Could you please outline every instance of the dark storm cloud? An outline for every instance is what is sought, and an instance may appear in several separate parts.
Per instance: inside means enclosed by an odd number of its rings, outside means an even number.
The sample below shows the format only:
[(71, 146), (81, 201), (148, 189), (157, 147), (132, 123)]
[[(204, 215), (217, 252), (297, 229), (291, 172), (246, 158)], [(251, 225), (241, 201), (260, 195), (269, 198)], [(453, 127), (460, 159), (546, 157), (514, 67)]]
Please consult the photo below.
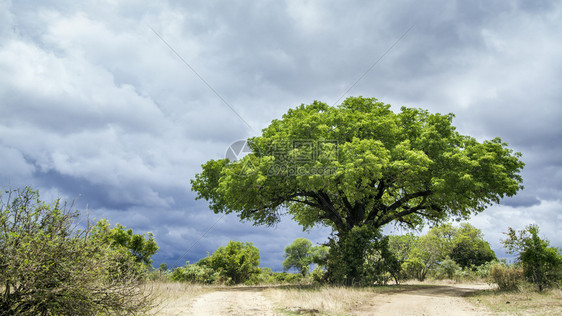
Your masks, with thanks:
[[(513, 198), (508, 198), (472, 219), (498, 249), (502, 231), (511, 226), (519, 229), (532, 222), (541, 225), (542, 232), (556, 244), (562, 244), (559, 211), (562, 199), (561, 130), (562, 43), (557, 39), (562, 32), (562, 7), (558, 1), (403, 1), (383, 2), (361, 1), (235, 1), (171, 1), (142, 4), (132, 1), (109, 2), (44, 1), (37, 3), (0, 1), (0, 158), (6, 163), (0, 166), (1, 185), (30, 185), (40, 188), (46, 197), (77, 199), (97, 218), (104, 217), (142, 232), (153, 231), (161, 249), (154, 261), (172, 264), (212, 226), (211, 230), (180, 261), (196, 261), (231, 240), (251, 241), (262, 250), (262, 265), (280, 269), (283, 248), (301, 235), (319, 243), (327, 240), (328, 229), (315, 229), (308, 235), (287, 217), (276, 227), (254, 227), (249, 223), (240, 223), (235, 215), (213, 215), (205, 201), (195, 201), (189, 183), (206, 160), (223, 158), (230, 143), (256, 134), (273, 119), (279, 118), (289, 108), (318, 99), (331, 105), (395, 43), (397, 43), (348, 94), (378, 98), (398, 109), (401, 105), (426, 108), (433, 112), (454, 113), (459, 131), (482, 140), (498, 136), (523, 154), (525, 190)], [(226, 105), (150, 30), (151, 26), (230, 106)]]

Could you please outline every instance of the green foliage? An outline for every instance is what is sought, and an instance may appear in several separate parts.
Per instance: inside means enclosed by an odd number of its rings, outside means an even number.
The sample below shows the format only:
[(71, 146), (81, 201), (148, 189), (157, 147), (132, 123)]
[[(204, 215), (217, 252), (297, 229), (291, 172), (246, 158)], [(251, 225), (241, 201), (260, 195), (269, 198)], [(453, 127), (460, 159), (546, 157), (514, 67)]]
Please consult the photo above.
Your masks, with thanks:
[(367, 226), (355, 227), (347, 234), (337, 241), (332, 238), (330, 241), (330, 250), (327, 263), (328, 272), (327, 279), (333, 283), (349, 285), (361, 285), (384, 284), (388, 280), (387, 273), (391, 273), (395, 276), (400, 264), (393, 254), (388, 248), (388, 237), (383, 237), (379, 231)]
[(260, 271), (258, 267), (260, 260), (259, 249), (254, 247), (252, 243), (244, 242), (230, 241), (226, 247), (219, 247), (209, 258), (204, 261), (204, 265), (212, 269), (218, 273), (221, 282), (228, 284), (239, 284), (251, 279), (255, 274), (259, 274)]
[(496, 256), (489, 243), (484, 240), (481, 231), (467, 223), (463, 223), (456, 233), (451, 251), (449, 253), (450, 257), (463, 268), (467, 268), (475, 266), (479, 266), (488, 262), (495, 260)]
[(442, 272), (446, 274), (448, 279), (453, 279), (455, 275), (461, 271), (461, 269), (459, 265), (453, 260), (449, 258), (446, 258), (446, 259), (442, 261), (440, 265), (440, 270), (441, 268)]
[(273, 275), (274, 273), (271, 268), (265, 267), (261, 267), (263, 268), (259, 268), (259, 272), (258, 274), (254, 274), (252, 278), (245, 283), (256, 284), (268, 284), (275, 283), (274, 280)]
[(311, 275), (314, 282), (322, 284), (326, 282), (327, 273), (326, 272), (323, 268), (317, 265), (312, 272)]
[(174, 281), (195, 283), (208, 284), (212, 284), (216, 282), (219, 278), (218, 272), (207, 266), (195, 264), (190, 264), (187, 261), (185, 266), (174, 269), (170, 275), (170, 279)]
[[(496, 259), (494, 252), (490, 248), (489, 243), (484, 240), (480, 230), (467, 223), (463, 223), (457, 228), (448, 223), (435, 226), (424, 235), (419, 237), (410, 234), (399, 236), (390, 236), (389, 246), (392, 252), (402, 264), (402, 268), (400, 272), (400, 278), (403, 279), (415, 278), (421, 281), (425, 280), (429, 273), (439, 274), (439, 270), (446, 271), (443, 269), (453, 269), (453, 264), (447, 260), (451, 260), (462, 269), (476, 269), (476, 267), (485, 263)], [(471, 274), (466, 271), (463, 275), (472, 278)], [(447, 272), (443, 273), (449, 277), (455, 275)], [(446, 262), (446, 267), (442, 266)]]
[(491, 282), (497, 284), (500, 290), (505, 291), (517, 290), (519, 285), (523, 279), (523, 273), (522, 269), (516, 267), (512, 267), (499, 263), (498, 263), (493, 265), (490, 269), (489, 275)]
[[(237, 213), (241, 219), (260, 224), (272, 225), (278, 221), (285, 210), (306, 229), (316, 225), (330, 226), (339, 236), (338, 241), (344, 242), (355, 227), (366, 226), (376, 230), (389, 223), (395, 223), (416, 229), (426, 221), (438, 222), (451, 217), (463, 219), (482, 211), (490, 204), (499, 202), (502, 197), (515, 195), (522, 187), (520, 172), (524, 165), (519, 159), (520, 154), (512, 151), (498, 138), (481, 142), (471, 137), (459, 134), (452, 124), (453, 115), (433, 114), (421, 109), (402, 107), (399, 113), (392, 112), (389, 105), (372, 98), (351, 97), (335, 108), (318, 101), (289, 110), (280, 120), (275, 120), (258, 136), (250, 140), (251, 153), (234, 163), (226, 159), (208, 161), (191, 182), (193, 191), (197, 192), (197, 198), (207, 200), (215, 213)], [(362, 261), (358, 257), (350, 261)]]
[(326, 266), (328, 258), (330, 248), (328, 246), (322, 245), (318, 245), (320, 246), (314, 246), (311, 248), (312, 262), (312, 263), (316, 265), (317, 268), (323, 268)]
[(310, 264), (315, 264), (322, 267), (326, 264), (329, 248), (325, 246), (312, 246), (312, 243), (308, 240), (304, 238), (298, 238), (293, 241), (293, 243), (285, 248), (284, 255), (283, 268), (285, 271), (292, 268), (296, 268), (305, 278), (310, 268)]
[(406, 279), (411, 278), (416, 278), (417, 280), (424, 281), (426, 276), (429, 271), (429, 269), (418, 257), (414, 257), (401, 265), (402, 269), (405, 273), (406, 277)]
[(304, 238), (296, 238), (292, 244), (286, 247), (284, 251), (284, 255), (283, 268), (285, 271), (292, 268), (296, 268), (303, 276), (303, 278), (307, 274), (311, 264), (312, 264), (312, 257), (311, 248), (313, 247), (311, 242)]
[(488, 277), (490, 273), (491, 267), (498, 263), (498, 261), (494, 260), (495, 261), (490, 261), (483, 264), (477, 267), (476, 268), (476, 274), (479, 278), (484, 279), (488, 278)]
[(411, 253), (416, 246), (418, 241), (419, 237), (411, 233), (403, 235), (389, 235), (389, 247), (400, 262), (405, 262), (409, 260)]
[(301, 273), (297, 274), (290, 273), (284, 272), (278, 272), (273, 274), (273, 278), (274, 282), (272, 283), (285, 284), (295, 284), (302, 283), (304, 279), (304, 278)]
[[(78, 212), (70, 211), (65, 204), (57, 200), (50, 204), (40, 201), (38, 192), (27, 187), (22, 190), (7, 191), (1, 196), (0, 211), (0, 292), (0, 311), (8, 315), (92, 315), (100, 313), (119, 314), (132, 314), (146, 309), (150, 303), (148, 299), (137, 287), (140, 277), (130, 254), (117, 251), (104, 242), (98, 235), (92, 234), (91, 226), (79, 231), (75, 228)], [(114, 269), (118, 264), (121, 269)]]
[(158, 251), (158, 247), (152, 233), (150, 231), (147, 236), (140, 234), (134, 234), (132, 229), (127, 229), (123, 226), (117, 223), (112, 229), (109, 223), (106, 219), (102, 219), (97, 222), (93, 230), (93, 233), (100, 236), (105, 242), (118, 249), (120, 248), (127, 249), (134, 257), (137, 262), (144, 264), (147, 268), (151, 268), (152, 261), (151, 257)]
[(536, 225), (530, 225), (517, 233), (514, 229), (509, 228), (507, 233), (508, 239), (504, 240), (503, 243), (510, 253), (518, 253), (518, 259), (523, 267), (524, 272), (527, 279), (538, 287), (539, 291), (542, 291), (544, 287), (556, 283), (562, 279), (562, 256), (558, 248), (551, 247), (548, 240), (539, 237), (539, 227)]

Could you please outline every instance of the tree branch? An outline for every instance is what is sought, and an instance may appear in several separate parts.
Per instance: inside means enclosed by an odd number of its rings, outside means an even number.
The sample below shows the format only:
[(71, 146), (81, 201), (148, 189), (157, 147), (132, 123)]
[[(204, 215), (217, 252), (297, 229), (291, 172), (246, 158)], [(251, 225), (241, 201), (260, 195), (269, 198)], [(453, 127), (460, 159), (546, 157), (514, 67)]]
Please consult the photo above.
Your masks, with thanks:
[(425, 204), (427, 200), (427, 195), (422, 195), (423, 197), (422, 201), (416, 206), (414, 207), (405, 209), (402, 211), (390, 216), (386, 216), (386, 218), (377, 223), (379, 227), (384, 225), (392, 221), (392, 220), (399, 219), (403, 217), (411, 214), (423, 209), (427, 208)]
[(433, 192), (429, 190), (425, 190), (427, 191), (422, 191), (410, 194), (407, 194), (403, 197), (392, 204), (393, 205), (388, 206), (388, 210), (392, 211), (400, 207), (406, 202), (414, 198), (420, 197), (424, 197), (424, 202), (426, 197), (430, 195)]
[(337, 228), (339, 232), (347, 231), (349, 228), (345, 221), (338, 212), (333, 205), (329, 197), (326, 193), (320, 192), (314, 192), (315, 197), (321, 206), (321, 210), (325, 212), (328, 218), (333, 221)]

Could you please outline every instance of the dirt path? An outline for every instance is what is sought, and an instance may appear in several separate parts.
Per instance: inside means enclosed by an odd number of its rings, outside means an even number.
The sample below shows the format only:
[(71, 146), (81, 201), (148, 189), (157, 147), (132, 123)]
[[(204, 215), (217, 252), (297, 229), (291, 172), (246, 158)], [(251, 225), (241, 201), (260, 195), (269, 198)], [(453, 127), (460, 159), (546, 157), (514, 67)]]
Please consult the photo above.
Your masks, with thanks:
[(255, 287), (249, 287), (247, 288), (233, 288), (225, 290), (221, 290), (205, 294), (197, 298), (193, 304), (190, 310), (186, 315), (279, 315), (274, 312), (274, 307), (272, 303), (263, 296), (261, 292), (265, 288)]
[(475, 306), (466, 301), (463, 297), (472, 292), (483, 289), (488, 288), (486, 285), (440, 285), (436, 286), (424, 286), (410, 290), (403, 291), (378, 295), (374, 301), (357, 309), (353, 314), (356, 315), (462, 315), (490, 315), (489, 311), (483, 307)]
[[(463, 298), (466, 294), (482, 289), (489, 288), (485, 285), (418, 285), (409, 289), (386, 293), (373, 294), (372, 298), (367, 303), (357, 306), (347, 314), (352, 315), (478, 315), (491, 315), (485, 308), (473, 305)], [(287, 315), (280, 312), (273, 303), (261, 293), (266, 287), (234, 287), (215, 290), (191, 299), (189, 303), (181, 306), (174, 304), (176, 308), (163, 310), (159, 315)]]

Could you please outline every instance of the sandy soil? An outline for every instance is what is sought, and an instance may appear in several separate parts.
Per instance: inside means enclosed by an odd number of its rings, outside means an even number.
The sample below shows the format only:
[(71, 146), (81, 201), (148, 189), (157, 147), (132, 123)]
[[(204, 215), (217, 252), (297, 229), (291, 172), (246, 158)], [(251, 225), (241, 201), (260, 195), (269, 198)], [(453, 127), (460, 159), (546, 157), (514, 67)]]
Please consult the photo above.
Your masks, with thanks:
[[(491, 315), (484, 307), (474, 306), (463, 298), (466, 294), (487, 287), (486, 285), (440, 285), (436, 286), (422, 286), (412, 289), (398, 292), (373, 295), (373, 299), (367, 303), (357, 307), (348, 314), (352, 315), (487, 315)], [(189, 306), (182, 306), (181, 311), (178, 309), (163, 311), (162, 315), (285, 315), (276, 311), (275, 305), (260, 293), (266, 288), (260, 287), (235, 287), (218, 290), (203, 294), (192, 300)]]
[(492, 315), (487, 309), (481, 306), (474, 306), (462, 297), (467, 294), (478, 290), (490, 288), (488, 285), (472, 284), (468, 285), (450, 285), (424, 286), (415, 289), (377, 295), (376, 300), (360, 307), (352, 315), (461, 315)]
[(240, 287), (221, 290), (205, 294), (197, 298), (192, 305), (190, 310), (184, 315), (279, 315), (274, 312), (274, 307), (272, 303), (263, 296), (261, 292), (266, 288), (256, 287)]

